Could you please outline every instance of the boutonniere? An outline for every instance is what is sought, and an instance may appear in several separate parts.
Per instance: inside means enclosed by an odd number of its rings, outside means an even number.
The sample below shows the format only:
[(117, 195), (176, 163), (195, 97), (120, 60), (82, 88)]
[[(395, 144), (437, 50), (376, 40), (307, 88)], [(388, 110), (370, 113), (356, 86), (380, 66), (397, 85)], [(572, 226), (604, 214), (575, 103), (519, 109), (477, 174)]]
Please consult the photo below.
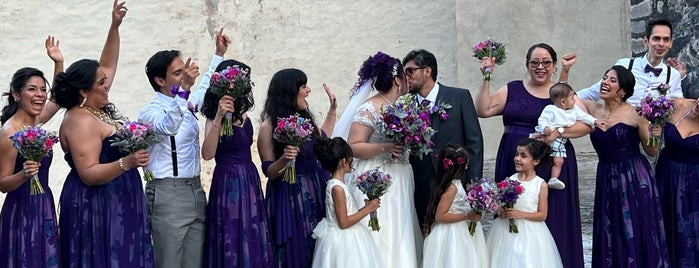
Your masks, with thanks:
[(448, 103), (439, 100), (438, 104), (433, 105), (431, 108), (431, 113), (436, 113), (439, 115), (440, 119), (444, 121), (448, 119), (448, 114), (449, 113), (445, 112), (453, 107)]
[(195, 118), (196, 119), (198, 120), (198, 116), (197, 118), (196, 114), (198, 111), (198, 106), (194, 104), (193, 103), (188, 101), (187, 103), (188, 107), (188, 109), (192, 114)]
[(666, 95), (668, 90), (670, 89), (670, 86), (664, 83), (662, 83), (656, 87), (655, 90), (656, 90), (662, 95)]

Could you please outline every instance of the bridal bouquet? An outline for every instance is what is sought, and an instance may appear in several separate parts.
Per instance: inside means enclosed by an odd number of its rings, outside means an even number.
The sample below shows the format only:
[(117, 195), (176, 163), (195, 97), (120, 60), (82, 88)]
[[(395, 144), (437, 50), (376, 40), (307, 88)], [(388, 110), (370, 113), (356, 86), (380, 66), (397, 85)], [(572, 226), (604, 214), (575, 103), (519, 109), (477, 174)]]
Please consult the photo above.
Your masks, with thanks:
[[(494, 64), (503, 64), (506, 57), (505, 45), (496, 41), (489, 37), (487, 40), (477, 43), (473, 48), (474, 55), (472, 56), (481, 61), (484, 58), (490, 58), (495, 57), (495, 61)], [(485, 69), (484, 76), (484, 80), (491, 80), (491, 71), (489, 67)]]
[[(273, 137), (275, 140), (281, 143), (298, 147), (302, 146), (306, 141), (310, 140), (314, 131), (314, 127), (310, 119), (304, 118), (296, 114), (285, 118), (279, 118), (277, 125), (274, 130)], [(296, 178), (295, 159), (288, 162), (287, 166), (278, 172), (285, 172), (284, 180), (292, 184), (296, 182)]]
[[(389, 174), (384, 173), (377, 168), (373, 168), (362, 173), (357, 177), (356, 184), (359, 189), (366, 195), (369, 200), (372, 200), (380, 197), (384, 195), (392, 184), (391, 177)], [(370, 213), (369, 227), (371, 227), (373, 231), (380, 231), (380, 226), (378, 220), (376, 210)]]
[[(654, 126), (663, 126), (670, 120), (674, 107), (669, 97), (662, 95), (655, 97), (650, 93), (640, 101), (640, 108), (637, 108), (638, 114), (646, 118)], [(648, 146), (656, 147), (660, 145), (660, 137), (651, 135), (647, 143)]]
[[(233, 97), (234, 99), (240, 96), (248, 94), (254, 84), (250, 79), (248, 74), (249, 70), (240, 68), (237, 64), (233, 66), (230, 66), (223, 70), (213, 73), (210, 80), (210, 87), (212, 92), (220, 97), (226, 95)], [(232, 115), (229, 111), (225, 116), (221, 124), (221, 136), (230, 136), (234, 133), (233, 128)]]
[[(24, 129), (17, 132), (9, 138), (13, 141), (14, 146), (23, 157), (28, 160), (39, 162), (45, 157), (51, 155), (53, 145), (59, 142), (58, 137), (52, 132), (47, 131), (41, 128), (41, 125), (36, 126), (25, 126)], [(44, 190), (39, 180), (38, 175), (34, 174), (30, 180), (30, 195), (44, 194)]]
[[(494, 213), (499, 207), (497, 201), (497, 187), (493, 180), (489, 178), (481, 178), (478, 182), (472, 185), (467, 194), (466, 200), (474, 211), (480, 215), (484, 212)], [(470, 220), (468, 225), (470, 236), (474, 234), (477, 223)]]
[(451, 108), (450, 104), (442, 103), (430, 106), (427, 100), (420, 103), (417, 98), (416, 94), (407, 94), (398, 98), (395, 103), (388, 105), (382, 109), (382, 117), (377, 126), (379, 132), (395, 143), (402, 144), (409, 149), (410, 154), (417, 156), (421, 159), (426, 154), (432, 151), (433, 143), (430, 138), (437, 132), (432, 127), (432, 123), (430, 118), (433, 113), (437, 113), (442, 120), (446, 120), (449, 117), (445, 110)]
[[(128, 121), (124, 123), (123, 127), (116, 132), (113, 139), (111, 139), (110, 144), (111, 146), (118, 147), (120, 151), (127, 153), (132, 153), (136, 151), (146, 149), (156, 142), (156, 135), (155, 131), (150, 123), (146, 123), (133, 121)], [(144, 174), (144, 180), (148, 182), (153, 181), (155, 178), (152, 172), (146, 167), (143, 168)]]
[[(515, 203), (524, 190), (524, 189), (517, 180), (505, 179), (497, 184), (497, 197), (496, 199), (501, 208), (512, 208)], [(509, 218), (509, 233), (518, 233), (518, 229), (515, 223), (514, 219)]]

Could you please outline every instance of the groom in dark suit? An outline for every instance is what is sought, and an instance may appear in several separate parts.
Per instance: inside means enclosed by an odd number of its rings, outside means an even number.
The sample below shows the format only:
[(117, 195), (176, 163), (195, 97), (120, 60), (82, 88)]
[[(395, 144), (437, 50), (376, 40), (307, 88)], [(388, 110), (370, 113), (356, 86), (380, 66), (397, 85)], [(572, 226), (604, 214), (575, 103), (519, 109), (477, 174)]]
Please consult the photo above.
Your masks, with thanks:
[(446, 103), (453, 107), (445, 111), (449, 114), (447, 120), (442, 120), (434, 113), (431, 118), (432, 126), (438, 132), (431, 138), (434, 143), (433, 151), (421, 159), (411, 156), (410, 161), (414, 173), (415, 185), (414, 197), (416, 210), (422, 228), (431, 192), (430, 182), (432, 178), (436, 176), (437, 160), (434, 155), (447, 145), (452, 144), (459, 144), (465, 146), (469, 152), (470, 160), (467, 171), (461, 178), (462, 184), (482, 176), (483, 166), (483, 140), (480, 126), (472, 98), (468, 90), (446, 86), (436, 83), (438, 71), (436, 58), (433, 54), (423, 49), (410, 51), (402, 61), (405, 73), (408, 80), (409, 94), (416, 94), (419, 100), (427, 99), (432, 104), (436, 102), (437, 104)]

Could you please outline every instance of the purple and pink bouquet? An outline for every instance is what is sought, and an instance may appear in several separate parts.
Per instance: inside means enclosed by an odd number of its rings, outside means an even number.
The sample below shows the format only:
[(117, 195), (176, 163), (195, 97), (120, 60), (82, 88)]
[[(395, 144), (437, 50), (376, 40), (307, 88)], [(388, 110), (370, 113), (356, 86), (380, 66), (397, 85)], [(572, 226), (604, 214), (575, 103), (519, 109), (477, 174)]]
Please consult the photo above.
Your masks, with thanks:
[[(492, 213), (496, 212), (499, 207), (497, 200), (497, 187), (494, 181), (489, 178), (482, 178), (477, 182), (472, 185), (467, 193), (466, 200), (474, 211), (480, 215), (484, 212)], [(476, 222), (469, 221), (468, 227), (470, 235), (473, 236), (476, 228)]]
[[(517, 200), (524, 190), (524, 189), (517, 180), (505, 179), (497, 184), (497, 201), (501, 208), (512, 208)], [(509, 233), (518, 233), (518, 229), (515, 223), (514, 219), (509, 218)]]
[[(114, 137), (110, 142), (110, 146), (118, 147), (120, 151), (127, 153), (132, 153), (137, 151), (146, 149), (156, 143), (156, 135), (155, 131), (150, 123), (146, 123), (133, 121), (124, 122), (123, 128), (119, 129), (115, 134)], [(148, 182), (153, 181), (155, 178), (152, 172), (146, 167), (143, 168), (144, 174), (144, 180)]]
[[(490, 58), (495, 57), (495, 61), (494, 64), (503, 64), (506, 56), (505, 44), (494, 41), (490, 36), (487, 40), (477, 43), (473, 48), (474, 55), (472, 56), (481, 61), (484, 58)], [(484, 80), (491, 80), (491, 71), (489, 67), (484, 70)]]
[(445, 120), (449, 117), (445, 109), (450, 109), (451, 105), (444, 103), (437, 104), (430, 106), (427, 100), (420, 103), (417, 98), (416, 94), (407, 94), (398, 98), (395, 103), (388, 105), (382, 109), (382, 116), (381, 120), (377, 125), (378, 131), (390, 140), (398, 144), (402, 144), (409, 149), (409, 153), (420, 158), (432, 151), (434, 143), (430, 140), (437, 131), (432, 128), (431, 115), (436, 112), (441, 120)]
[[(310, 119), (304, 118), (297, 114), (284, 118), (279, 118), (277, 125), (274, 130), (273, 137), (278, 142), (298, 147), (302, 146), (306, 141), (310, 140), (314, 131), (314, 127)], [(278, 172), (285, 172), (284, 181), (292, 184), (296, 182), (295, 159), (288, 162), (287, 166)]]
[[(212, 92), (220, 97), (226, 95), (233, 97), (234, 99), (248, 93), (254, 84), (249, 77), (249, 70), (241, 68), (237, 65), (229, 66), (225, 69), (218, 72), (213, 73), (210, 80), (210, 87)], [(221, 136), (230, 136), (234, 133), (233, 128), (232, 115), (229, 111), (225, 116), (221, 124)]]
[[(637, 108), (638, 114), (646, 118), (654, 126), (664, 126), (669, 121), (674, 110), (674, 107), (669, 97), (662, 95), (655, 97), (649, 94), (640, 101), (640, 108)], [(647, 142), (647, 146), (656, 147), (660, 145), (660, 137), (654, 136), (651, 133), (651, 136)]]
[[(362, 191), (370, 201), (371, 200), (378, 198), (385, 194), (392, 183), (391, 176), (381, 171), (377, 167), (366, 171), (362, 173), (357, 177), (356, 184), (360, 191)], [(376, 211), (370, 212), (370, 218), (368, 226), (372, 228), (373, 231), (380, 231), (380, 226), (378, 220)]]
[[(41, 128), (41, 124), (36, 126), (25, 126), (24, 129), (17, 132), (9, 138), (13, 141), (14, 146), (23, 157), (28, 160), (39, 162), (45, 157), (51, 155), (53, 145), (59, 142), (59, 140), (55, 133), (47, 131)], [(30, 180), (30, 195), (44, 194), (44, 190), (39, 179), (37, 174), (34, 174)]]

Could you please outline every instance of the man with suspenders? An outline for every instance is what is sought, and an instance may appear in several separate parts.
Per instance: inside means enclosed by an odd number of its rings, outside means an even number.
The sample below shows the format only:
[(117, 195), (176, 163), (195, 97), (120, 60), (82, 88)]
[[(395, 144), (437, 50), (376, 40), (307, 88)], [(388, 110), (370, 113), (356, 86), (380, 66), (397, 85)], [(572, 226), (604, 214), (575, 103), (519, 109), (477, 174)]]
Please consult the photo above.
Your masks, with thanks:
[[(644, 44), (649, 50), (643, 57), (619, 59), (615, 65), (621, 65), (631, 70), (635, 77), (636, 83), (634, 90), (634, 94), (626, 102), (636, 107), (640, 106), (640, 101), (649, 91), (653, 94), (665, 94), (673, 98), (683, 98), (680, 74), (676, 69), (669, 66), (663, 60), (672, 46), (672, 26), (670, 22), (666, 20), (656, 20), (648, 24), (646, 30), (646, 35), (643, 40)], [(577, 92), (578, 96), (582, 99), (599, 100), (600, 92), (600, 81), (588, 88), (583, 89)], [(658, 89), (661, 84), (667, 85), (667, 92), (660, 92)]]
[(199, 68), (190, 58), (185, 63), (180, 56), (180, 52), (175, 50), (159, 51), (150, 58), (146, 65), (146, 73), (156, 95), (152, 101), (139, 112), (139, 120), (151, 123), (157, 134), (157, 143), (148, 148), (151, 158), (148, 168), (154, 173), (155, 180), (147, 183), (145, 191), (147, 199), (147, 209), (150, 217), (156, 268), (197, 268), (202, 266), (205, 234), (206, 206), (206, 198), (200, 182), (200, 159), (199, 128), (194, 109), (202, 101), (192, 100), (204, 94), (189, 94), (195, 80), (199, 75)]

